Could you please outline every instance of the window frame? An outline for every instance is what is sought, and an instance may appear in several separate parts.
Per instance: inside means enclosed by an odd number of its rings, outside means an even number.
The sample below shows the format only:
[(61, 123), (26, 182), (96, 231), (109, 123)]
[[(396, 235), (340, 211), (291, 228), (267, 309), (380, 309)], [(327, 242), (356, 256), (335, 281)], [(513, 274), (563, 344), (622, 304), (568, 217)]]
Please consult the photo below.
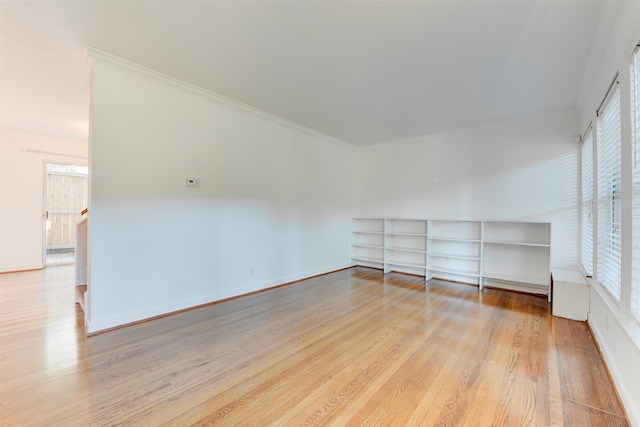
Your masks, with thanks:
[(586, 277), (592, 277), (594, 273), (594, 223), (595, 215), (594, 193), (595, 189), (594, 158), (594, 147), (593, 128), (590, 123), (584, 134), (581, 144), (581, 180), (582, 190), (581, 207), (582, 211), (581, 224), (581, 246), (580, 259), (582, 267)]
[(596, 278), (617, 303), (621, 302), (622, 274), (622, 250), (621, 246), (622, 236), (622, 216), (621, 212), (622, 198), (621, 117), (621, 98), (619, 81), (617, 74), (597, 112), (595, 153), (597, 169), (597, 225)]
[(632, 254), (631, 265), (630, 311), (633, 318), (640, 323), (640, 42), (635, 47), (631, 57), (630, 74), (630, 85), (631, 143), (632, 156), (631, 161), (631, 181), (632, 236), (631, 247)]

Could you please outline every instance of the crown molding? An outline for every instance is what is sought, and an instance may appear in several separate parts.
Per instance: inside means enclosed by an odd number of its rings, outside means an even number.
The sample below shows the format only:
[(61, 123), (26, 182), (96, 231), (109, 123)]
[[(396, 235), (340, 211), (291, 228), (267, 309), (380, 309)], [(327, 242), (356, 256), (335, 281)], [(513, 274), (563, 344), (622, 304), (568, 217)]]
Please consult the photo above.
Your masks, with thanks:
[(328, 135), (313, 129), (235, 100), (186, 82), (100, 50), (90, 47), (85, 47), (84, 56), (85, 62), (90, 64), (95, 63), (108, 66), (114, 69), (132, 74), (149, 81), (166, 85), (203, 97), (216, 102), (221, 103), (247, 113), (274, 121), (286, 126), (350, 150), (357, 151), (358, 147), (353, 144)]

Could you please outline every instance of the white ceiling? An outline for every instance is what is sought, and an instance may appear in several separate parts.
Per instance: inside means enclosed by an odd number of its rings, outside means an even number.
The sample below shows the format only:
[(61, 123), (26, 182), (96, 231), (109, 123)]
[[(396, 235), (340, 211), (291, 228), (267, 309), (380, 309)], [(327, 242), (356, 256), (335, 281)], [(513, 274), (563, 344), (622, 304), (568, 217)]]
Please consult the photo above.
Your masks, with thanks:
[(317, 1), (81, 1), (1, 1), (1, 126), (5, 128), (82, 140), (87, 140), (89, 93), (89, 67), (82, 59), (84, 45), (99, 49), (359, 146), (575, 108), (603, 8), (602, 1), (386, 1), (364, 2)]

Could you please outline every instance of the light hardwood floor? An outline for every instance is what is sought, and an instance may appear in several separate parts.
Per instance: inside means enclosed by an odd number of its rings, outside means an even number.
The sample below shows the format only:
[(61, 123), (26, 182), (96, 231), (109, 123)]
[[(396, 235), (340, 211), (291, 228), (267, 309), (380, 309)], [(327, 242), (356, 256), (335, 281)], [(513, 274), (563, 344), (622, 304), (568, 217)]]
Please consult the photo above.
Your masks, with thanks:
[(43, 271), (0, 274), (0, 425), (144, 425), (213, 425), (282, 426), (313, 425), (354, 426), (490, 426), (626, 426), (626, 417), (586, 324), (552, 317), (545, 298), (488, 289), (479, 294), (476, 287), (439, 281), (425, 282), (420, 278), (357, 267), (241, 298), (87, 338), (81, 332), (82, 315), (73, 302), (73, 267), (55, 267)]

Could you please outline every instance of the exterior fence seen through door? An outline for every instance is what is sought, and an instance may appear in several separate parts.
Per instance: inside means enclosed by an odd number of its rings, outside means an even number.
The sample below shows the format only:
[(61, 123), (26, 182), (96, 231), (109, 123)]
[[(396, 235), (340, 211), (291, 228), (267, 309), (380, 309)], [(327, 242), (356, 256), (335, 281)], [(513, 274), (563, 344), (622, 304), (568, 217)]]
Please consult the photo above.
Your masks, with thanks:
[(84, 166), (68, 165), (47, 163), (45, 230), (46, 231), (45, 260), (46, 265), (75, 262), (76, 224), (81, 218), (81, 211), (87, 207), (88, 199), (88, 168)]

